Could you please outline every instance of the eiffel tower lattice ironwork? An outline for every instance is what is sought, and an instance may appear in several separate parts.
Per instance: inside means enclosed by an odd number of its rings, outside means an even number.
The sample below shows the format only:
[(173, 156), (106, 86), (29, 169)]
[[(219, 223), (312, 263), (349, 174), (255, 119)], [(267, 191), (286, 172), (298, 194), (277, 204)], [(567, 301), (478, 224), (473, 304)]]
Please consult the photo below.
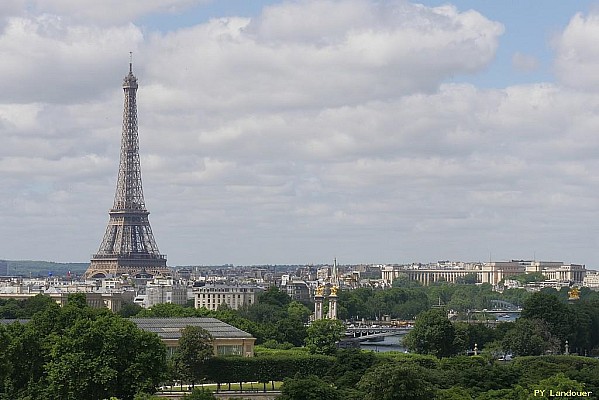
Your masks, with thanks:
[(109, 211), (110, 218), (101, 244), (97, 253), (93, 255), (85, 277), (91, 278), (112, 277), (127, 274), (131, 276), (164, 275), (168, 273), (166, 265), (166, 256), (160, 253), (156, 244), (150, 225), (144, 199), (142, 186), (140, 162), (136, 96), (138, 86), (137, 79), (132, 72), (132, 63), (129, 63), (129, 73), (124, 79), (123, 85), (124, 95), (124, 105), (120, 161), (115, 198), (113, 208)]

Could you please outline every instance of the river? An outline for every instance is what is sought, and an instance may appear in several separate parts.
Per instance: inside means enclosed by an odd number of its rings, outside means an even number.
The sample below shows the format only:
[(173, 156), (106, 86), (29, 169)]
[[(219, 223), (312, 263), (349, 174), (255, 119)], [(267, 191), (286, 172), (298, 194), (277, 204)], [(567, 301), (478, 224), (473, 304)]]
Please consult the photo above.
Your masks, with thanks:
[(405, 352), (406, 350), (400, 343), (404, 336), (405, 335), (399, 336), (385, 336), (383, 341), (375, 342), (360, 342), (360, 348), (364, 350), (369, 350), (377, 352), (385, 352), (394, 351)]

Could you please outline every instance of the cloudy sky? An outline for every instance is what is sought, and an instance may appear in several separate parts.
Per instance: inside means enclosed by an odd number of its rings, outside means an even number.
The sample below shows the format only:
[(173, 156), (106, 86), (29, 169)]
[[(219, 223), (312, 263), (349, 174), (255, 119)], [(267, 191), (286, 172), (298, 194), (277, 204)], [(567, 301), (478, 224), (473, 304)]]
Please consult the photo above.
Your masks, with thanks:
[(512, 1), (481, 1), (309, 0), (287, 1), (197, 0), (4, 0), (0, 5), (0, 259), (29, 259), (85, 263), (99, 248), (114, 196), (118, 166), (123, 97), (121, 83), (133, 51), (134, 72), (139, 79), (138, 108), (144, 194), (155, 238), (170, 265), (321, 263), (400, 263), (445, 260), (480, 261), (521, 258), (573, 262), (599, 269), (599, 6), (596, 1)]

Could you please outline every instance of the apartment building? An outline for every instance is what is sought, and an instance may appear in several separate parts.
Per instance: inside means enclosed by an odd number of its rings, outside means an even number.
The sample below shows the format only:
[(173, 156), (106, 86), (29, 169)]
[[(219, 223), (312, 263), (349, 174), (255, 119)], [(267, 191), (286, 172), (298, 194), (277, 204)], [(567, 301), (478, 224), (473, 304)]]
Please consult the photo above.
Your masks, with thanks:
[(258, 294), (264, 290), (259, 286), (245, 285), (209, 284), (204, 286), (193, 288), (194, 300), (195, 308), (206, 308), (210, 310), (216, 310), (222, 304), (226, 304), (229, 308), (237, 310), (237, 309), (254, 304), (258, 301)]

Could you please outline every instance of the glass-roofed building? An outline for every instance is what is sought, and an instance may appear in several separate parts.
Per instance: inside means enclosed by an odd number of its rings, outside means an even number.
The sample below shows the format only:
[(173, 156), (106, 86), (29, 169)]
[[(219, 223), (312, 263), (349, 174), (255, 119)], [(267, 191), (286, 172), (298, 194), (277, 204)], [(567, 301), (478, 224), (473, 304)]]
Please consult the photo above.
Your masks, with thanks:
[(169, 354), (172, 354), (178, 345), (178, 341), (181, 337), (181, 331), (188, 326), (197, 326), (203, 328), (213, 336), (214, 356), (223, 356), (234, 355), (250, 357), (254, 355), (254, 344), (256, 339), (250, 334), (233, 326), (214, 318), (189, 317), (187, 318), (129, 318), (141, 329), (158, 334), (167, 347)]

